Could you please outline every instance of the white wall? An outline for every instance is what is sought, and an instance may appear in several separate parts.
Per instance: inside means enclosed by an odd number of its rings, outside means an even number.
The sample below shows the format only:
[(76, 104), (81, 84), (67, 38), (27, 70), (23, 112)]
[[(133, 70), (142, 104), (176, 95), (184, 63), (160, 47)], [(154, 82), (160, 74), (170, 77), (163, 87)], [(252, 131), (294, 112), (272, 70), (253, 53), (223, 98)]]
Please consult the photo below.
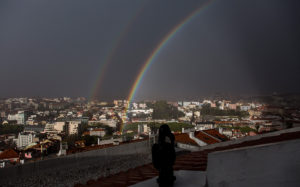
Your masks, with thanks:
[(245, 187), (262, 186), (267, 187), (300, 186), (300, 140), (293, 140), (274, 144), (270, 144), (262, 146), (257, 146), (227, 151), (215, 152), (209, 154), (208, 159), (207, 178), (209, 187), (229, 186), (232, 187)]
[(185, 149), (191, 151), (196, 151), (200, 148), (198, 146), (190, 145), (177, 142), (177, 147), (180, 148)]

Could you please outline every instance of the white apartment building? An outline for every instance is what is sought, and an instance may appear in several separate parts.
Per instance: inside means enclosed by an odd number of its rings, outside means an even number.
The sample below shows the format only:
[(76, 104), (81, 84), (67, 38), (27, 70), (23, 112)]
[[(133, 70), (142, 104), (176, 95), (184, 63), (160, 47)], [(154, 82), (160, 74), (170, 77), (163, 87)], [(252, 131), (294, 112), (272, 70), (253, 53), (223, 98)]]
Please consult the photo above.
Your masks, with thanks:
[(251, 109), (251, 106), (247, 105), (242, 105), (241, 107), (240, 105), (240, 110), (243, 111), (247, 111)]
[(32, 143), (33, 143), (33, 138), (34, 138), (33, 134), (23, 134), (19, 133), (18, 138), (16, 142), (18, 148), (25, 147)]
[(68, 130), (68, 134), (70, 135), (73, 134), (77, 134), (78, 132), (79, 125), (82, 123), (79, 121), (69, 121), (68, 124), (68, 128), (67, 126)]
[(140, 114), (141, 113), (148, 114), (152, 114), (153, 113), (153, 109), (135, 109), (133, 110), (129, 110), (130, 113)]
[(56, 124), (52, 123), (47, 123), (45, 126), (44, 132), (47, 133), (54, 133), (54, 134), (58, 132), (54, 129), (54, 125)]
[(64, 122), (55, 122), (54, 125), (54, 129), (59, 132), (65, 131), (64, 130), (65, 124), (67, 123)]
[(16, 114), (9, 114), (8, 116), (8, 120), (16, 120), (17, 122), (17, 124), (25, 124), (25, 116), (24, 111), (20, 111)]
[(146, 134), (150, 131), (150, 127), (147, 126), (147, 124), (139, 124), (138, 127), (138, 133), (140, 134), (144, 134), (142, 133)]

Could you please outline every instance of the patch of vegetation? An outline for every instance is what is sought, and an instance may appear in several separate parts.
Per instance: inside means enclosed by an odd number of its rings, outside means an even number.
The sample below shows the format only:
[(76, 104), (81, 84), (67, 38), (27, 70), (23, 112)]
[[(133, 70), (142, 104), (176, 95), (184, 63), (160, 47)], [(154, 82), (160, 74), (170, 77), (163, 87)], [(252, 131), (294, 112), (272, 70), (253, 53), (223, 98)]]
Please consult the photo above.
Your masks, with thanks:
[(222, 126), (222, 125), (219, 127), (230, 129), (238, 129), (243, 133), (249, 133), (251, 131), (257, 132), (257, 130), (255, 129), (253, 129), (247, 126), (243, 127), (234, 127)]
[(203, 104), (201, 111), (200, 110), (201, 114), (201, 115), (205, 115), (218, 116), (236, 116), (240, 118), (246, 117), (249, 116), (249, 113), (245, 111), (233, 110), (222, 110), (218, 108), (214, 108), (210, 107), (210, 105), (209, 104), (205, 104), (204, 106)]
[(16, 135), (20, 132), (22, 132), (24, 130), (24, 126), (22, 125), (0, 125), (0, 135), (5, 134), (16, 134)]
[(153, 112), (152, 117), (154, 119), (164, 119), (168, 120), (173, 119), (177, 119), (184, 116), (184, 113), (180, 111), (175, 107), (169, 104), (165, 101), (158, 101), (153, 104), (149, 104), (150, 106), (148, 107), (153, 108)]
[(97, 136), (93, 136), (87, 135), (85, 136), (81, 139), (85, 141), (85, 145), (88, 146), (92, 145), (93, 144), (97, 144), (98, 142), (98, 137)]

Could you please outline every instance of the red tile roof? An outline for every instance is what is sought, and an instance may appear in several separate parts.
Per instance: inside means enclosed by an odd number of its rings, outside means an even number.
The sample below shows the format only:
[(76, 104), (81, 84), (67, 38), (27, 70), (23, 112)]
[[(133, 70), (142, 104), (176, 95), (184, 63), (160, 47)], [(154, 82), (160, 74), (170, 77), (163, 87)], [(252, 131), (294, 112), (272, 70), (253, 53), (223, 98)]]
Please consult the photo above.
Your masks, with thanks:
[(90, 132), (89, 131), (85, 131), (83, 134), (84, 136), (89, 135), (90, 135)]
[(217, 143), (221, 142), (217, 140), (204, 133), (200, 131), (196, 131), (195, 133), (195, 137), (204, 142), (208, 144), (211, 144)]
[(175, 141), (181, 143), (185, 144), (189, 144), (198, 146), (198, 144), (192, 139), (191, 139), (187, 133), (182, 133), (180, 134), (175, 134)]
[(16, 151), (15, 151), (12, 149), (8, 149), (6, 150), (1, 153), (0, 154), (0, 159), (6, 159), (15, 158), (19, 158), (19, 156)]
[[(251, 146), (277, 142), (296, 139), (300, 139), (300, 131), (296, 132), (286, 133), (269, 137), (263, 137), (257, 140), (251, 140), (236, 144), (232, 145), (224, 146), (202, 151), (194, 152), (181, 155), (176, 158), (176, 161), (174, 166), (174, 170), (189, 170), (202, 171), (206, 171), (207, 165), (207, 157), (208, 153), (217, 151), (228, 150), (236, 148), (246, 147)], [(158, 175), (158, 174), (155, 168), (153, 168), (152, 164), (149, 164), (128, 170), (127, 172), (123, 172), (103, 178), (99, 178), (98, 180), (92, 180), (88, 181), (86, 185), (76, 184), (75, 187), (79, 187), (88, 186), (92, 187), (101, 186), (118, 186), (123, 187), (132, 185), (146, 180), (154, 177)]]
[(232, 124), (234, 122), (232, 121), (214, 121), (215, 124)]
[[(110, 144), (99, 145), (89, 146), (77, 148), (69, 149), (67, 150), (67, 154), (73, 154), (79, 152), (91, 151), (92, 150), (101, 149), (116, 146), (112, 144), (114, 143), (110, 143)], [(119, 145), (131, 143), (136, 142), (146, 141), (148, 139), (138, 139), (136, 140), (132, 140), (129, 142), (120, 142)]]
[(226, 141), (229, 140), (225, 135), (221, 134), (215, 129), (210, 129), (208, 130), (203, 130), (204, 132), (222, 141)]

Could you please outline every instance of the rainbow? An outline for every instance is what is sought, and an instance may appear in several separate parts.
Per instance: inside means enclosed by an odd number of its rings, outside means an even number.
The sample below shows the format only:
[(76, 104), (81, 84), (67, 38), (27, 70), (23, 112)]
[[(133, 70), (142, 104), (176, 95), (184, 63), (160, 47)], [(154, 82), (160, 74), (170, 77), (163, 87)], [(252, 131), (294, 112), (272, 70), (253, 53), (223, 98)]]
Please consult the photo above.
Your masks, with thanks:
[[(127, 99), (128, 101), (127, 107), (125, 109), (126, 117), (128, 114), (128, 109), (134, 98), (141, 83), (141, 82), (147, 71), (156, 58), (162, 50), (173, 37), (186, 25), (195, 17), (199, 14), (198, 13), (210, 4), (213, 0), (209, 0), (201, 6), (192, 12), (188, 15), (179, 23), (168, 32), (155, 48), (150, 55), (146, 60), (143, 65), (138, 74), (129, 93), (129, 95)], [(121, 133), (123, 130), (125, 125), (124, 124), (121, 128)]]
[(133, 24), (140, 15), (144, 9), (148, 1), (144, 1), (142, 5), (138, 10), (129, 20), (128, 24), (124, 27), (118, 35), (112, 44), (108, 54), (104, 59), (104, 63), (100, 64), (100, 68), (99, 66), (100, 71), (94, 85), (95, 85), (92, 89), (91, 93), (88, 100), (90, 101), (94, 99), (99, 95), (99, 91), (103, 81), (106, 74), (106, 71), (109, 65), (112, 61), (114, 55), (123, 40), (124, 37), (126, 36), (130, 29)]
[(88, 100), (90, 101), (94, 99), (98, 95), (98, 91), (100, 88), (102, 84), (103, 80), (105, 76), (105, 73), (107, 69), (108, 65), (112, 60), (113, 55), (118, 47), (120, 43), (122, 36), (123, 35), (119, 35), (118, 39), (113, 42), (113, 47), (109, 50), (110, 52), (105, 58), (104, 63), (101, 64), (99, 68), (100, 70), (100, 71), (96, 80), (96, 82), (94, 88), (93, 88)]

